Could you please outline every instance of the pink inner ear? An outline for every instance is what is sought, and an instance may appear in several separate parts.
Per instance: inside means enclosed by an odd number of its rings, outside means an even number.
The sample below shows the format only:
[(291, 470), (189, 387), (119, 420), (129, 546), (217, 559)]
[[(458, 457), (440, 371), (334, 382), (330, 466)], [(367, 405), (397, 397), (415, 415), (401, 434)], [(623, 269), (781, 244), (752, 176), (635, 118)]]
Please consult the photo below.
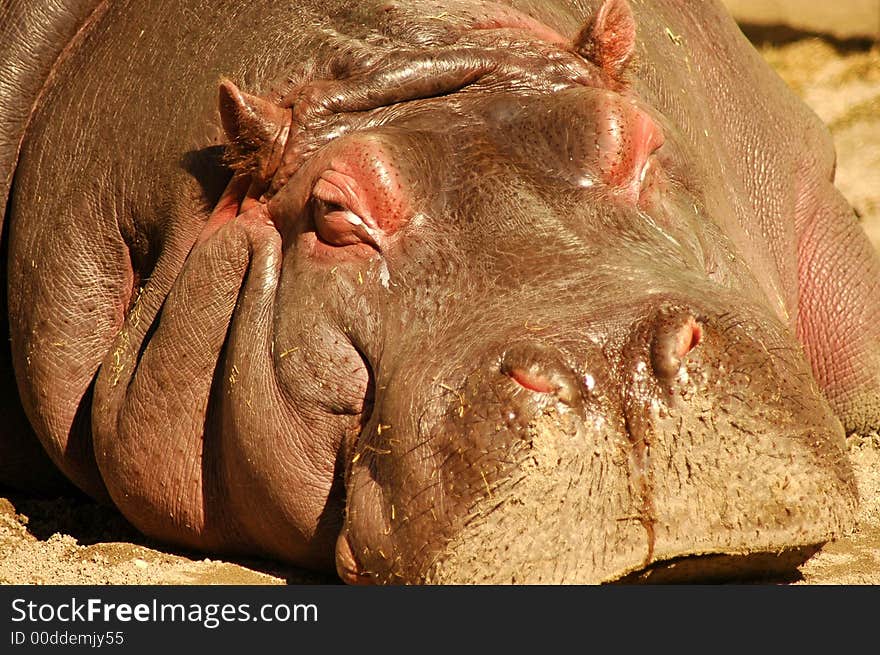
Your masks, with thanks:
[(606, 0), (602, 6), (593, 22), (589, 37), (593, 43), (585, 45), (593, 60), (610, 75), (617, 76), (622, 73), (635, 48), (636, 30), (635, 20), (628, 0)]

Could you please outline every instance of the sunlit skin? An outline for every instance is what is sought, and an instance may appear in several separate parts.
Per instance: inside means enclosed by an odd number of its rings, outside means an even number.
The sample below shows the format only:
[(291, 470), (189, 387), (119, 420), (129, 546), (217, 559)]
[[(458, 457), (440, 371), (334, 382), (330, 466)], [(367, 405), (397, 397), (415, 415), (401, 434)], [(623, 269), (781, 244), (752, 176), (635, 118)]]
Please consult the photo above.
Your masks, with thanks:
[[(858, 499), (843, 435), (880, 424), (880, 264), (833, 184), (834, 154), (826, 129), (762, 62), (717, 1), (350, 1), (247, 2), (231, 17), (224, 6), (171, 0), (132, 11), (107, 3), (98, 11), (32, 31), (48, 42), (18, 55), (44, 77), (27, 104), (0, 94), (0, 109), (31, 107), (20, 150), (0, 152), (16, 168), (7, 212), (10, 361), (5, 381), (20, 421), (66, 479), (118, 509), (144, 534), (188, 549), (269, 557), (337, 574), (348, 583), (595, 583), (637, 579), (701, 581), (761, 576), (789, 571), (851, 526)], [(2, 455), (24, 447), (0, 427), (0, 479), (18, 480)]]

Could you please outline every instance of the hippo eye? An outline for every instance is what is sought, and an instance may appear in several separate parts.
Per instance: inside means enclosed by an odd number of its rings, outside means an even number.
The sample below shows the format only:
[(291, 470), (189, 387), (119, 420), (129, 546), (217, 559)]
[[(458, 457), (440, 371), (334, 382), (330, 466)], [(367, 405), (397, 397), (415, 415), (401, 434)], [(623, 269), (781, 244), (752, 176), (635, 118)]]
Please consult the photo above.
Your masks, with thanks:
[(331, 245), (338, 246), (344, 246), (365, 243), (375, 248), (380, 249), (370, 227), (366, 225), (358, 215), (341, 205), (316, 199), (315, 204), (314, 222), (316, 231), (321, 240)]
[(372, 223), (370, 215), (359, 199), (359, 189), (353, 178), (332, 170), (323, 173), (316, 183), (312, 193), (314, 204), (314, 219), (315, 229), (320, 239), (331, 245), (344, 246), (365, 243), (378, 250), (377, 229)]

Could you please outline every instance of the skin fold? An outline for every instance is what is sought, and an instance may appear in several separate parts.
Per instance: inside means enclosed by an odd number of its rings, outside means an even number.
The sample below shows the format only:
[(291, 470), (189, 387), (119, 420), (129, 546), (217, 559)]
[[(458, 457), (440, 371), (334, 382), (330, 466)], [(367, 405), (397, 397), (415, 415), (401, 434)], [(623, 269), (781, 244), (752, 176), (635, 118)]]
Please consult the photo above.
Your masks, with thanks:
[[(337, 573), (351, 583), (593, 583), (629, 579), (725, 579), (788, 570), (851, 526), (858, 498), (843, 435), (880, 426), (880, 263), (833, 183), (834, 153), (825, 127), (762, 62), (719, 3), (671, 0), (362, 2), (134, 3), (121, 0), (58, 7), (40, 19), (55, 26), (0, 51), (14, 85), (0, 88), (0, 159), (7, 174), (4, 240), (9, 345), (1, 389), (18, 421), (0, 429), (0, 478), (27, 487), (62, 476), (97, 499), (113, 503), (140, 531), (167, 542), (212, 552), (257, 554)], [(43, 462), (31, 481), (15, 478), (21, 460)], [(10, 2), (3, 15), (30, 17), (24, 4)]]

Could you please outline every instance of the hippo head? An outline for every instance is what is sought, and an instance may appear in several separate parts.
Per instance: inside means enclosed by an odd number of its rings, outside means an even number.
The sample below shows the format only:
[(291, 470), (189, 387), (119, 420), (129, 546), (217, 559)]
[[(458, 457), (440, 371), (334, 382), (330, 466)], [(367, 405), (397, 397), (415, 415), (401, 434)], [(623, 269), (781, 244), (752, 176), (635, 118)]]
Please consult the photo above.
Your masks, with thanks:
[[(219, 98), (244, 214), (256, 212), (281, 235), (272, 348), (277, 386), (299, 416), (298, 425), (344, 481), (325, 493), (324, 516), (335, 513), (336, 567), (351, 582), (602, 582), (634, 577), (706, 579), (792, 568), (849, 523), (857, 497), (840, 426), (821, 394), (783, 308), (768, 293), (740, 247), (721, 227), (732, 210), (712, 154), (697, 150), (689, 132), (649, 102), (626, 77), (637, 29), (627, 3), (608, 0), (572, 42), (508, 9), (487, 22), (424, 36), (424, 49), (366, 56), (358, 69), (338, 63), (356, 58), (351, 48), (340, 48), (324, 79), (311, 78), (270, 96), (253, 97), (224, 81)], [(306, 458), (287, 457), (285, 466), (310, 466)]]

